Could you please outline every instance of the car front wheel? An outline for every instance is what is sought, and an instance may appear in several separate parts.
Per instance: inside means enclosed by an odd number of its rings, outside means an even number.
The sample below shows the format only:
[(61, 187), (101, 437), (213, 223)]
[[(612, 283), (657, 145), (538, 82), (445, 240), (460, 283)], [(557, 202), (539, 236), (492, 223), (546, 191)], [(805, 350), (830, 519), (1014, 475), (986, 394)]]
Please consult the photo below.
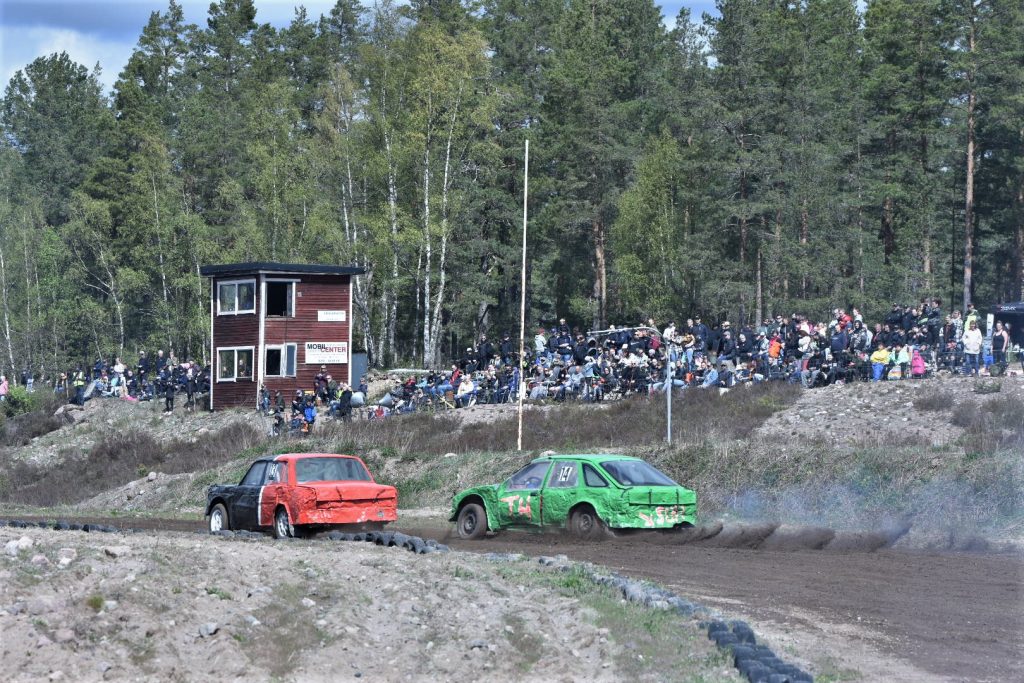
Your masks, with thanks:
[(227, 512), (223, 504), (218, 503), (213, 508), (210, 513), (208, 526), (211, 533), (215, 533), (224, 530), (229, 530), (230, 528)]
[(475, 503), (469, 503), (462, 507), (457, 518), (457, 532), (460, 539), (467, 540), (475, 540), (483, 537), (487, 529), (487, 519), (483, 506)]
[(273, 529), (274, 538), (281, 539), (296, 536), (294, 527), (291, 524), (286, 509), (282, 507), (276, 511)]

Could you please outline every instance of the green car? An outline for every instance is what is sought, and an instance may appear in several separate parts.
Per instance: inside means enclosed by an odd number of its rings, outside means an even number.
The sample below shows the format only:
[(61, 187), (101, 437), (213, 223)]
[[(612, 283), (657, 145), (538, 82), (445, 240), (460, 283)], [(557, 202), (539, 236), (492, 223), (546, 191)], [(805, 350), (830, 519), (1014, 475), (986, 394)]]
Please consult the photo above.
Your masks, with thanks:
[(455, 494), (450, 521), (456, 522), (458, 536), (463, 539), (479, 539), (489, 530), (564, 528), (580, 538), (594, 539), (603, 535), (607, 529), (674, 529), (693, 526), (696, 518), (696, 493), (681, 486), (642, 459), (618, 455), (552, 455), (536, 459), (501, 484), (474, 487)]

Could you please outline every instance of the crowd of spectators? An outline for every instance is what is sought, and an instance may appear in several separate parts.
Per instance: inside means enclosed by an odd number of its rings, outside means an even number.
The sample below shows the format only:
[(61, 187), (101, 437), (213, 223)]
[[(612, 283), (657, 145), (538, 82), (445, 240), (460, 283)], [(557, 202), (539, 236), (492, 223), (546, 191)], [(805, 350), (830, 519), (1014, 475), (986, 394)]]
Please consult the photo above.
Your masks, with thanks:
[[(53, 380), (44, 378), (40, 381), (56, 394), (75, 404), (82, 405), (87, 401), (99, 397), (115, 397), (130, 401), (163, 401), (165, 413), (173, 412), (176, 395), (184, 395), (184, 407), (186, 411), (196, 411), (197, 397), (209, 391), (210, 369), (190, 359), (182, 361), (176, 358), (173, 352), (165, 356), (162, 349), (152, 356), (141, 350), (134, 366), (126, 364), (119, 356), (111, 360), (98, 358), (93, 365), (79, 364), (71, 370), (59, 373)], [(26, 369), (21, 376), (21, 383), (28, 392), (35, 392), (36, 378)]]
[[(894, 305), (879, 323), (867, 324), (857, 308), (834, 309), (829, 320), (819, 321), (794, 313), (734, 327), (728, 320), (707, 325), (700, 316), (659, 327), (653, 319), (641, 325), (585, 332), (561, 319), (554, 328), (537, 328), (520, 364), (518, 343), (506, 333), (494, 343), (484, 335), (445, 370), (427, 370), (393, 378), (390, 388), (364, 414), (371, 419), (421, 409), (461, 408), (479, 403), (502, 403), (516, 400), (522, 384), (525, 399), (601, 401), (613, 397), (663, 392), (668, 388), (726, 388), (767, 381), (797, 382), (808, 388), (855, 381), (883, 381), (921, 378), (936, 372), (976, 375), (1006, 371), (1011, 343), (1010, 326), (999, 321), (984, 335), (981, 316), (973, 306), (944, 315), (938, 298), (913, 306)], [(185, 410), (195, 410), (198, 396), (209, 392), (211, 370), (190, 359), (182, 361), (160, 350), (152, 357), (141, 351), (133, 367), (121, 361), (99, 359), (90, 367), (79, 365), (46, 383), (56, 393), (79, 405), (94, 397), (118, 397), (131, 401), (163, 401), (165, 414), (173, 411), (176, 396), (183, 393)], [(297, 388), (289, 403), (281, 392), (260, 387), (258, 409), (273, 417), (273, 432), (311, 431), (321, 411), (331, 418), (348, 419), (365, 405), (370, 391), (364, 376), (355, 387), (334, 380), (323, 365), (309, 388)], [(35, 390), (35, 378), (26, 370), (18, 382), (30, 392)], [(0, 402), (9, 392), (8, 378), (0, 375)], [(1017, 357), (1024, 372), (1024, 355), (1018, 347)]]
[(728, 320), (707, 325), (700, 316), (659, 327), (653, 319), (642, 325), (584, 332), (560, 319), (557, 327), (537, 329), (522, 365), (517, 363), (518, 347), (506, 332), (497, 344), (483, 336), (476, 345), (467, 349), (448, 371), (428, 371), (393, 380), (393, 387), (372, 410), (371, 416), (416, 410), (424, 406), (457, 408), (479, 403), (499, 403), (517, 399), (521, 366), (525, 377), (525, 398), (533, 400), (569, 400), (600, 401), (610, 397), (663, 392), (668, 385), (677, 388), (726, 388), (766, 381), (788, 381), (810, 388), (855, 381), (883, 381), (922, 378), (936, 372), (979, 374), (1005, 371), (1010, 343), (1009, 327), (998, 321), (987, 337), (981, 333), (982, 318), (974, 306), (945, 315), (937, 298), (913, 306), (894, 305), (881, 322), (866, 323), (858, 308), (834, 309), (829, 320), (817, 321), (798, 314), (763, 319), (760, 324), (732, 325)]
[(272, 395), (268, 387), (260, 386), (257, 409), (274, 419), (271, 433), (275, 435), (288, 432), (306, 434), (313, 430), (320, 412), (325, 411), (328, 418), (346, 420), (351, 419), (354, 410), (364, 405), (369, 390), (365, 376), (361, 377), (358, 384), (355, 388), (344, 382), (335, 381), (328, 371), (323, 364), (314, 379), (310, 389), (297, 388), (288, 407), (284, 394), (279, 390), (275, 390)]

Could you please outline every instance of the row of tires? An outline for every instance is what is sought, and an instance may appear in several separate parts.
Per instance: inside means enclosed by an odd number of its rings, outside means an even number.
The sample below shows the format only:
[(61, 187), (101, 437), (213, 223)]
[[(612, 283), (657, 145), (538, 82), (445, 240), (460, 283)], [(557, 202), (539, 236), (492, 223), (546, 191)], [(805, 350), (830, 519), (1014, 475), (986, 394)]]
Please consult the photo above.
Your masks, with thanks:
[(136, 529), (119, 529), (113, 526), (97, 524), (85, 524), (68, 522), (59, 520), (54, 522), (46, 521), (38, 521), (8, 520), (0, 519), (0, 527), (8, 526), (14, 528), (39, 528), (57, 530), (65, 530), (106, 533), (131, 532), (140, 531)]
[[(416, 536), (411, 536), (400, 532), (378, 531), (370, 531), (351, 533), (332, 531), (323, 535), (327, 540), (338, 541), (369, 542), (379, 546), (388, 547), (399, 547), (410, 551), (416, 554), (442, 553), (449, 552), (449, 547), (432, 539), (426, 539)], [(211, 531), (210, 535), (225, 537), (265, 539), (266, 535), (260, 532), (241, 530), (223, 530)], [(296, 540), (299, 536), (292, 535), (285, 538)]]
[[(722, 650), (728, 652), (734, 666), (748, 683), (813, 683), (813, 676), (794, 665), (786, 663), (767, 646), (758, 644), (754, 631), (747, 623), (740, 620), (728, 621), (715, 620), (699, 622), (699, 626), (707, 631), (709, 638)], [(678, 596), (664, 588), (629, 579), (617, 574), (604, 575), (596, 572), (587, 565), (583, 565), (591, 581), (617, 589), (626, 601), (642, 604), (648, 608), (673, 610), (686, 618), (707, 609)], [(540, 558), (540, 564), (551, 564), (551, 558)], [(562, 564), (561, 569), (568, 570), (571, 566)]]
[[(442, 553), (449, 552), (448, 546), (431, 539), (426, 539), (397, 532), (379, 531), (370, 531), (354, 533), (331, 531), (323, 536), (329, 540), (342, 541), (370, 542), (383, 547), (400, 547), (416, 554)], [(79, 531), (101, 533), (141, 533), (141, 529), (121, 529), (108, 525), (61, 521), (32, 521), (0, 519), (0, 527), (25, 528), (39, 528), (63, 531)], [(240, 530), (233, 531), (223, 529), (209, 533), (216, 536), (241, 538), (266, 539), (266, 534), (259, 532)], [(287, 538), (297, 538), (294, 534)]]
[(719, 621), (702, 622), (701, 626), (707, 628), (708, 636), (721, 649), (728, 652), (736, 668), (749, 683), (813, 683), (813, 676), (794, 665), (787, 663), (780, 658), (767, 646), (758, 644), (754, 633), (750, 626), (742, 621), (737, 620), (729, 622)]

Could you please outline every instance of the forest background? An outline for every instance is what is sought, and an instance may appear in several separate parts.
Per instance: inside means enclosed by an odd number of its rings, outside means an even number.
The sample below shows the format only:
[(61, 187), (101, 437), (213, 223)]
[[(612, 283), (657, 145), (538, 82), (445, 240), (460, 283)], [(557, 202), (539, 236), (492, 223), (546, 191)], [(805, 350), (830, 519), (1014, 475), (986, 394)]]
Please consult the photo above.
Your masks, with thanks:
[(404, 362), (436, 366), (481, 334), (518, 333), (524, 140), (530, 139), (528, 333), (563, 316), (584, 329), (693, 316), (744, 321), (796, 311), (824, 318), (834, 306), (857, 305), (871, 321), (892, 305), (939, 296), (947, 307), (1024, 300), (1024, 4), (1011, 0), (718, 0), (716, 16), (692, 17), (684, 8), (669, 29), (652, 0), (415, 0), (409, 3), (340, 1), (323, 17), (300, 11), (285, 29), (259, 23), (253, 0), (224, 0), (211, 4), (206, 26), (187, 24), (177, 4), (153, 13), (111, 94), (104, 93), (97, 73), (59, 53), (39, 58), (15, 73), (4, 91), (0, 121), (0, 204), (1, 368), (46, 374), (71, 363), (159, 348), (206, 359), (209, 293), (197, 270), (210, 262), (265, 261), (353, 264), (367, 268), (354, 287), (355, 341), (376, 366)]

